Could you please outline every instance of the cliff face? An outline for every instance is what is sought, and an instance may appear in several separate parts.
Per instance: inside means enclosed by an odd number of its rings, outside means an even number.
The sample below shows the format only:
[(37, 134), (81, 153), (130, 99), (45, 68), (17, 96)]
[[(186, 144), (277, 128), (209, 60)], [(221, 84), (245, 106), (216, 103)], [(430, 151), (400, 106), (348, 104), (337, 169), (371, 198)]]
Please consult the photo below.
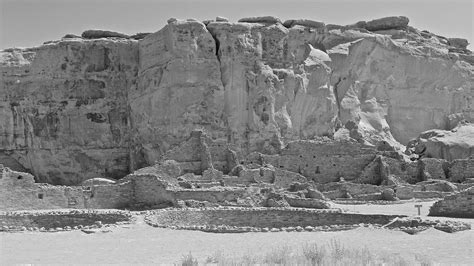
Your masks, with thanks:
[(398, 17), (341, 26), (306, 20), (292, 20), (282, 23), (275, 17), (242, 19), (238, 24), (225, 21), (202, 23), (194, 20), (182, 21), (172, 20), (162, 29), (138, 41), (123, 37), (93, 39), (71, 38), (28, 49), (9, 49), (0, 52), (0, 67), (2, 78), (0, 85), (0, 163), (17, 170), (30, 170), (39, 181), (57, 184), (76, 184), (83, 180), (99, 176), (119, 178), (133, 169), (153, 163), (166, 151), (185, 140), (195, 128), (205, 129), (211, 138), (231, 143), (242, 153), (258, 151), (268, 154), (278, 153), (287, 141), (325, 136), (339, 138), (350, 136), (365, 144), (377, 144), (383, 140), (394, 146), (404, 145), (421, 132), (434, 128), (450, 130), (453, 116), (472, 122), (474, 118), (473, 103), (474, 91), (473, 56), (462, 40), (445, 38), (407, 26), (408, 20)]
[(82, 40), (65, 40), (31, 49), (3, 51), (1, 64), (2, 80), (0, 87), (0, 153), (1, 163), (8, 165), (22, 166), (32, 172), (40, 181), (58, 184), (76, 184), (85, 179), (101, 176), (120, 177), (129, 172), (129, 142), (130, 138), (128, 96), (130, 90), (135, 86), (138, 67), (138, 46), (135, 41), (123, 40)]

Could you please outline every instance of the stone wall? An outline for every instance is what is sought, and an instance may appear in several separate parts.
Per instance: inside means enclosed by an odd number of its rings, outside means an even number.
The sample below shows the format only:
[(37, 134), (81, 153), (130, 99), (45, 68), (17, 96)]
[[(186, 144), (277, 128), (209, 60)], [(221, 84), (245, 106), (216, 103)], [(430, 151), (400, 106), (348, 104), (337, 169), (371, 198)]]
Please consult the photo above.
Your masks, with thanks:
[(201, 174), (207, 169), (212, 166), (216, 169), (226, 173), (230, 172), (241, 160), (242, 156), (235, 146), (221, 139), (213, 140), (203, 130), (193, 130), (187, 140), (181, 143), (165, 153), (161, 158), (165, 160), (173, 160), (179, 163), (179, 164), (185, 173), (190, 173)]
[(178, 190), (174, 191), (175, 198), (178, 200), (189, 200), (206, 201), (214, 203), (224, 203), (225, 201), (230, 202), (236, 202), (240, 198), (244, 198), (247, 193), (244, 188), (219, 188), (213, 187), (215, 188), (204, 189), (200, 189)]
[(102, 209), (120, 209), (129, 208), (133, 201), (135, 194), (133, 188), (133, 183), (130, 181), (126, 182), (120, 182), (116, 184), (104, 185), (96, 185), (89, 187), (83, 188), (83, 190), (85, 201), (85, 208)]
[(79, 226), (90, 226), (95, 225), (98, 221), (102, 224), (113, 224), (121, 222), (129, 222), (131, 219), (131, 214), (127, 212), (114, 210), (114, 211), (106, 210), (108, 211), (81, 211), (77, 210), (69, 211), (65, 211), (52, 211), (32, 212), (24, 213), (20, 212), (0, 213), (0, 227), (4, 230), (3, 228), (7, 228), (11, 231), (20, 230), (26, 230), (21, 228), (23, 228), (47, 230), (60, 228), (62, 230), (67, 227), (70, 229)]
[(1, 168), (0, 185), (0, 210), (19, 210), (42, 209), (72, 208), (77, 209), (91, 208), (96, 209), (128, 209), (159, 208), (179, 205), (177, 200), (190, 200), (215, 202), (223, 204), (230, 202), (236, 203), (238, 198), (246, 198), (246, 188), (213, 187), (205, 189), (178, 189), (156, 174), (139, 172), (132, 174), (114, 184), (105, 184), (86, 186), (57, 186), (41, 183), (35, 183), (31, 174), (13, 171), (7, 168)]
[(429, 216), (442, 216), (449, 217), (470, 218), (474, 218), (474, 187), (470, 188), (450, 196), (446, 197), (432, 205), (430, 209)]
[(176, 206), (176, 200), (173, 194), (167, 190), (168, 183), (155, 175), (137, 174), (139, 175), (130, 175), (126, 178), (132, 181), (133, 191), (133, 197), (128, 200), (133, 204), (142, 205), (147, 207), (160, 206)]
[(289, 143), (281, 152), (279, 156), (275, 155), (271, 156), (263, 155), (263, 164), (268, 163), (278, 168), (298, 173), (319, 183), (325, 183), (339, 180), (342, 177), (347, 180), (352, 180), (358, 178), (366, 165), (373, 161), (377, 153), (375, 149), (363, 145), (356, 142), (347, 141), (295, 141)]
[(85, 202), (82, 187), (54, 186), (47, 184), (41, 184), (35, 183), (33, 176), (27, 173), (13, 171), (7, 168), (0, 167), (0, 210), (17, 210), (40, 209), (67, 208), (85, 208)]
[(327, 210), (288, 209), (270, 208), (255, 208), (251, 209), (239, 208), (232, 208), (228, 209), (194, 209), (158, 211), (152, 218), (155, 222), (162, 224), (166, 224), (178, 226), (183, 225), (224, 225), (241, 227), (246, 226), (263, 228), (299, 226), (313, 226), (336, 225), (350, 225), (364, 223), (380, 224), (381, 225), (386, 224), (395, 218), (404, 216), (390, 215), (372, 215), (364, 214), (344, 213), (339, 211)]
[(455, 182), (462, 182), (467, 179), (470, 178), (474, 178), (474, 158), (470, 158), (466, 159), (462, 159), (454, 160), (451, 164), (451, 165), (449, 169), (449, 175), (450, 181)]

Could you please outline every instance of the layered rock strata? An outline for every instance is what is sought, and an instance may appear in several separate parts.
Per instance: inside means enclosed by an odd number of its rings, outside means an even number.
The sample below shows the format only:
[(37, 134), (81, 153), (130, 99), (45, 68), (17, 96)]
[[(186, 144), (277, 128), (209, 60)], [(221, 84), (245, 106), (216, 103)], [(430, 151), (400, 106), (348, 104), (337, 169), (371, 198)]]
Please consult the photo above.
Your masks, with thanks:
[(0, 53), (0, 69), (2, 77), (0, 88), (0, 156), (3, 164), (14, 169), (33, 173), (38, 181), (56, 184), (76, 184), (93, 177), (121, 178), (132, 170), (155, 163), (166, 152), (185, 140), (194, 129), (201, 128), (213, 139), (232, 146), (235, 154), (248, 154), (255, 151), (270, 155), (280, 153), (285, 144), (292, 140), (312, 139), (322, 136), (339, 139), (353, 138), (362, 144), (377, 146), (384, 142), (393, 147), (401, 147), (424, 131), (435, 128), (446, 129), (451, 127), (453, 114), (471, 122), (474, 116), (472, 110), (474, 58), (463, 40), (449, 39), (412, 28), (405, 17), (391, 17), (344, 26), (330, 25), (315, 21), (297, 19), (284, 22), (274, 17), (244, 18), (235, 24), (222, 18), (204, 23), (194, 20), (185, 21), (170, 19), (167, 25), (156, 33), (134, 37), (106, 31), (87, 31), (84, 40), (75, 35), (34, 48), (5, 50)]

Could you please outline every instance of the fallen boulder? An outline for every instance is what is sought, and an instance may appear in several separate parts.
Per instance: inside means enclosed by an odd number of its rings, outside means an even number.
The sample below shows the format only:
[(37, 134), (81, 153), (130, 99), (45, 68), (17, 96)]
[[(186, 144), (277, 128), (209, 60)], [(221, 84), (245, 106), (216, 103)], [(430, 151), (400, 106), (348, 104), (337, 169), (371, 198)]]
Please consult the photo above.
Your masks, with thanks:
[(448, 38), (448, 41), (449, 45), (453, 46), (457, 48), (466, 49), (469, 44), (468, 40), (461, 38)]
[(421, 133), (417, 139), (411, 141), (407, 146), (407, 153), (413, 153), (417, 154), (421, 157), (436, 158), (445, 159), (449, 161), (456, 159), (464, 159), (468, 158), (474, 154), (474, 124), (470, 123), (463, 123), (448, 132), (447, 130), (435, 129), (429, 130)]

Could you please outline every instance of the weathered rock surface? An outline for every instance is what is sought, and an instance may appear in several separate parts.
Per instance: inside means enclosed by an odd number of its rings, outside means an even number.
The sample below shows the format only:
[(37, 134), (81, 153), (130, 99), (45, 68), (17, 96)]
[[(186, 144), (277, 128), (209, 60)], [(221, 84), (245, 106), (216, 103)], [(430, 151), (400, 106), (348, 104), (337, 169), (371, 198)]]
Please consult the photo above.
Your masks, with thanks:
[(57, 184), (79, 184), (84, 180), (100, 176), (111, 178), (122, 177), (129, 172), (129, 149), (130, 143), (128, 94), (135, 85), (138, 68), (138, 47), (136, 41), (121, 39), (110, 40), (106, 39), (93, 40), (73, 39), (65, 39), (61, 41), (29, 49), (4, 51), (0, 53), (0, 69), (1, 73), (0, 94), (0, 158), (6, 158), (4, 165), (16, 170), (22, 170), (14, 166), (18, 164), (29, 170), (39, 181)]
[[(186, 140), (194, 128), (204, 129), (214, 141), (234, 147), (232, 152), (223, 152), (227, 168), (233, 153), (246, 154), (256, 151), (266, 154), (278, 154), (288, 141), (320, 137), (353, 138), (366, 145), (376, 145), (384, 141), (391, 147), (401, 147), (425, 130), (450, 128), (452, 114), (461, 114), (465, 120), (473, 122), (473, 63), (471, 51), (463, 49), (465, 42), (434, 35), (411, 28), (405, 17), (393, 17), (358, 23), (354, 26), (331, 26), (308, 20), (291, 20), (282, 24), (280, 19), (269, 16), (243, 19), (236, 23), (221, 20), (204, 24), (195, 20), (170, 19), (165, 27), (156, 33), (131, 38), (107, 32), (94, 32), (84, 37), (96, 39), (67, 38), (38, 47), (26, 49), (8, 49), (0, 52), (0, 160), (11, 169), (32, 172), (39, 181), (57, 184), (79, 184), (84, 180), (97, 177), (120, 178), (134, 169), (153, 164), (166, 152)], [(194, 167), (191, 159), (187, 165)]]
[(314, 28), (321, 28), (325, 26), (326, 25), (322, 22), (306, 19), (293, 19), (289, 20), (286, 20), (283, 24), (285, 27), (290, 28), (297, 25)]
[(460, 159), (464, 159), (474, 155), (474, 124), (460, 124), (459, 126), (451, 130), (434, 129), (423, 132), (417, 139), (413, 140), (407, 148), (407, 151), (417, 154), (422, 157), (427, 157), (440, 158), (448, 160)]
[(379, 19), (372, 20), (367, 22), (365, 26), (366, 29), (370, 31), (384, 30), (395, 29), (399, 29), (408, 26), (409, 20), (407, 17), (401, 16), (397, 16), (399, 17), (393, 16), (395, 17), (387, 17)]

